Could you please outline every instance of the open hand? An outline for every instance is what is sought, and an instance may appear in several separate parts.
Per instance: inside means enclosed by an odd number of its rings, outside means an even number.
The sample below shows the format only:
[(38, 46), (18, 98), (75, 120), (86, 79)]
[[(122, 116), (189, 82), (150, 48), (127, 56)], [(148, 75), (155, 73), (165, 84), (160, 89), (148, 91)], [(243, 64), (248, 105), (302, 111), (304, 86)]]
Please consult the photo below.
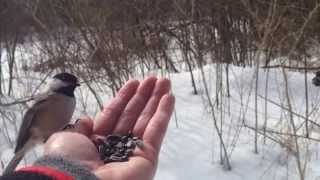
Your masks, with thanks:
[[(75, 160), (87, 165), (92, 171), (97, 176), (101, 179), (106, 179), (110, 180), (114, 179), (129, 180), (149, 180), (153, 178), (156, 171), (158, 157), (164, 135), (165, 135), (168, 124), (174, 108), (175, 101), (173, 96), (169, 94), (170, 88), (170, 81), (166, 79), (158, 79), (155, 77), (148, 77), (140, 83), (136, 80), (130, 80), (120, 89), (116, 97), (112, 99), (96, 117), (94, 121), (88, 118), (80, 120), (75, 126), (76, 133), (72, 132), (63, 132), (57, 133), (51, 136), (45, 145), (45, 154), (52, 154), (59, 155), (71, 160)], [(132, 131), (134, 135), (142, 138), (144, 146), (142, 149), (138, 148), (134, 151), (134, 155), (126, 162), (116, 162), (104, 164), (92, 140), (97, 135), (105, 136), (109, 134), (126, 134)]]

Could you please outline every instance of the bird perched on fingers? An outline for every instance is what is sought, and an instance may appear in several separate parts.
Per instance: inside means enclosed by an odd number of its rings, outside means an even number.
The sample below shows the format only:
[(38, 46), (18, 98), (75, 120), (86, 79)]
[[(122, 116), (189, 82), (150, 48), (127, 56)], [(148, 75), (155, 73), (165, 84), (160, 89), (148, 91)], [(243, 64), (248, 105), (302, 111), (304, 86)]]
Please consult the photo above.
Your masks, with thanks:
[(19, 131), (14, 152), (14, 156), (9, 163), (2, 174), (6, 174), (14, 171), (17, 166), (26, 153), (33, 148), (36, 144), (43, 143), (54, 133), (64, 128), (69, 122), (73, 114), (75, 107), (76, 103), (74, 95), (74, 91), (79, 85), (78, 79), (74, 75), (67, 73), (59, 73), (53, 77), (52, 81), (48, 85), (47, 90), (43, 93), (35, 96), (35, 103), (28, 109), (23, 118)]

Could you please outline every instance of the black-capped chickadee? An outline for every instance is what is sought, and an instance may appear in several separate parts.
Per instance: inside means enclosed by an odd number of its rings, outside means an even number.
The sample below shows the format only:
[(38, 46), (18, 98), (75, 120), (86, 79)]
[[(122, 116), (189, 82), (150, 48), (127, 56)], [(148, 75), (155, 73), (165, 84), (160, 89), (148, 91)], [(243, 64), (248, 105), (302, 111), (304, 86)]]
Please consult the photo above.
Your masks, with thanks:
[(74, 75), (67, 73), (61, 73), (54, 76), (52, 80), (48, 85), (47, 89), (44, 93), (40, 94), (34, 98), (35, 102), (28, 110), (25, 114), (21, 124), (14, 152), (14, 156), (9, 163), (5, 169), (3, 173), (4, 174), (14, 171), (14, 170), (26, 153), (30, 150), (37, 144), (45, 142), (49, 136), (58, 131), (64, 128), (69, 122), (73, 114), (75, 107), (76, 103), (74, 95), (74, 90), (79, 84), (78, 79)]

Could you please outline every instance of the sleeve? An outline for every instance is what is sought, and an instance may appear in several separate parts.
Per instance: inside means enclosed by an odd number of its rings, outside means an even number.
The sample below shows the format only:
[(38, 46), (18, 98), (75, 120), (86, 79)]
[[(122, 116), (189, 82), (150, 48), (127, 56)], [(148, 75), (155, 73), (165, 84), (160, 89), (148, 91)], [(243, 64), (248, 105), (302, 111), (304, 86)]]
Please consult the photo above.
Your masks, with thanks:
[(0, 180), (30, 180), (68, 180), (98, 180), (98, 178), (86, 167), (74, 161), (70, 161), (58, 156), (45, 156), (35, 161), (34, 165), (21, 168), (9, 174), (0, 177)]
[(62, 157), (56, 156), (44, 156), (36, 161), (34, 164), (36, 166), (41, 166), (53, 168), (64, 173), (65, 174), (72, 176), (76, 180), (98, 180), (98, 178), (92, 173), (90, 171), (87, 167), (78, 163), (77, 162), (64, 159)]

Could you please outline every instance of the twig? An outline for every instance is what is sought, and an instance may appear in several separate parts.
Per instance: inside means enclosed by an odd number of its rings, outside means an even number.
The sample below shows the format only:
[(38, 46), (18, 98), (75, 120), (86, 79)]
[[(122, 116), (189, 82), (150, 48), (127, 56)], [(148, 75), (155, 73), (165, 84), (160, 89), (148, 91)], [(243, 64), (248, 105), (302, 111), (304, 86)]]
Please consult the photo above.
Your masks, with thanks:
[[(267, 97), (261, 96), (263, 95), (258, 95), (259, 97), (266, 100), (272, 104), (273, 104), (287, 111), (289, 111), (289, 109), (283, 106), (278, 103), (276, 103), (276, 102), (266, 98)], [(297, 113), (293, 111), (292, 110), (292, 114), (300, 118), (306, 119), (306, 117), (304, 117), (304, 116)], [(310, 122), (310, 123), (315, 125), (320, 128), (320, 124), (315, 122), (315, 121), (312, 120), (308, 118), (308, 122)], [(297, 130), (300, 129), (304, 123), (302, 123), (302, 125), (300, 125), (297, 129)]]
[(274, 68), (281, 68), (279, 67), (286, 69), (302, 70), (320, 70), (320, 66), (312, 67), (298, 67), (292, 66), (276, 65), (269, 65), (267, 66), (262, 66), (261, 68), (269, 69)]
[[(302, 138), (318, 142), (320, 142), (320, 139), (313, 138), (309, 136), (310, 137), (307, 137), (303, 135), (298, 134), (294, 135), (296, 134), (287, 133), (276, 131), (270, 129), (266, 129), (265, 131), (271, 134), (275, 134), (280, 135), (293, 137)], [(255, 130), (255, 128), (245, 124), (243, 126), (250, 129)], [(263, 134), (264, 129), (260, 129), (259, 127), (258, 131), (262, 131), (258, 134)]]
[(13, 101), (15, 102), (5, 103), (0, 103), (0, 106), (5, 107), (11, 106), (19, 104), (24, 104), (28, 102), (33, 100), (35, 98), (31, 97), (27, 97), (27, 99), (19, 100)]

